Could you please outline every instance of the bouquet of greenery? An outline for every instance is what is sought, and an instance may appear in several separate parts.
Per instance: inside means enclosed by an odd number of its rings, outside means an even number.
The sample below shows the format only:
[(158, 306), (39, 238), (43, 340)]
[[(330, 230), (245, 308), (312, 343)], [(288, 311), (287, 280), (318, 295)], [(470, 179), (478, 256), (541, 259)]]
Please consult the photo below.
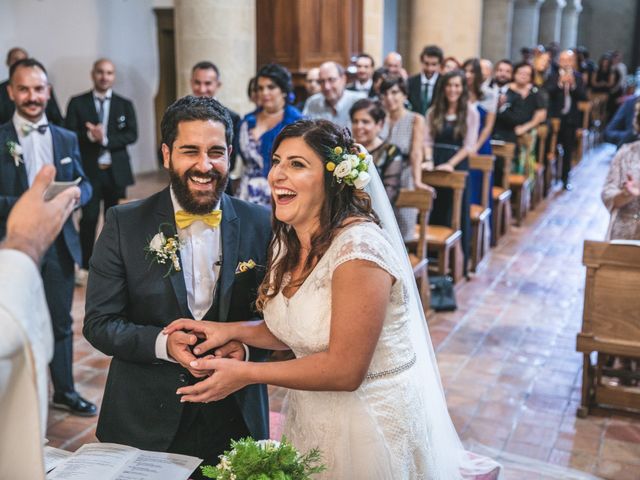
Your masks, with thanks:
[(319, 449), (313, 449), (302, 456), (283, 436), (281, 443), (274, 440), (263, 440), (257, 441), (250, 437), (231, 442), (231, 449), (220, 456), (220, 463), (216, 466), (201, 466), (203, 476), (214, 479), (223, 480), (311, 480), (311, 475), (322, 472), (326, 467), (321, 464), (321, 455)]

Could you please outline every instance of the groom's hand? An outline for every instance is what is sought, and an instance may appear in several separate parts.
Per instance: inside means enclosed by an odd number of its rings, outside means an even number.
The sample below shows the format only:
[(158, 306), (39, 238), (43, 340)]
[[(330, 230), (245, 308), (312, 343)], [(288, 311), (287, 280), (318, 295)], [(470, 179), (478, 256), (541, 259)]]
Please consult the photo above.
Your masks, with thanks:
[(242, 361), (245, 359), (245, 349), (244, 345), (240, 342), (236, 341), (229, 341), (229, 342), (215, 349), (214, 353), (215, 357), (220, 358), (229, 358)]
[(184, 331), (175, 331), (168, 336), (167, 343), (167, 352), (171, 358), (172, 358), (189, 371), (194, 377), (199, 378), (207, 376), (207, 372), (200, 370), (196, 370), (189, 364), (196, 359), (191, 350), (191, 347), (196, 344), (197, 338), (195, 334), (183, 332)]

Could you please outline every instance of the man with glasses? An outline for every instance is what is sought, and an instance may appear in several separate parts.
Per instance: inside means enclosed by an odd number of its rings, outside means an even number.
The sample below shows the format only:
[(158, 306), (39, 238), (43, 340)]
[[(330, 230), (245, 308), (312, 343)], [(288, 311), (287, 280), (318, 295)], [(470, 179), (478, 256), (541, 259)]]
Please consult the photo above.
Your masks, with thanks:
[(308, 99), (303, 110), (303, 115), (310, 119), (323, 119), (331, 121), (336, 124), (345, 127), (350, 127), (351, 123), (349, 113), (351, 106), (358, 100), (367, 96), (366, 92), (358, 92), (346, 90), (346, 75), (344, 67), (335, 62), (325, 62), (320, 66), (319, 77), (321, 91)]
[(425, 46), (420, 56), (422, 67), (422, 72), (413, 76), (408, 79), (408, 86), (409, 92), (408, 99), (414, 112), (424, 115), (432, 103), (436, 93), (438, 81), (444, 54), (441, 48), (435, 45)]

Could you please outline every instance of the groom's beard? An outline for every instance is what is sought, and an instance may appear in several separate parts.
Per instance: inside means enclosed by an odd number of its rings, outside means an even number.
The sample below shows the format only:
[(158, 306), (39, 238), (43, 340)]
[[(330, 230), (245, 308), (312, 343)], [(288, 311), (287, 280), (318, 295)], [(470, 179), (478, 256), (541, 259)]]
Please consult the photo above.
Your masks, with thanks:
[[(203, 215), (211, 212), (217, 205), (222, 194), (226, 188), (228, 180), (228, 173), (224, 175), (214, 169), (206, 173), (198, 171), (194, 166), (181, 175), (175, 172), (170, 160), (170, 167), (169, 171), (173, 192), (182, 208), (189, 213)], [(211, 179), (215, 184), (213, 189), (209, 191), (192, 191), (189, 187), (189, 176), (197, 177), (203, 179)]]

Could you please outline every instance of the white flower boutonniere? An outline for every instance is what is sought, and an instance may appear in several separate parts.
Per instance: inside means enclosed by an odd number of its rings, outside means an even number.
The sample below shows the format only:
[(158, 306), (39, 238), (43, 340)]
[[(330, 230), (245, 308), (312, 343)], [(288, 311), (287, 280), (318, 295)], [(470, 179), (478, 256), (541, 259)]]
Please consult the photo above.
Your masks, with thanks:
[(171, 236), (166, 236), (162, 231), (162, 225), (158, 233), (150, 240), (148, 245), (144, 249), (147, 257), (151, 257), (152, 263), (155, 263), (164, 265), (170, 263), (165, 277), (169, 275), (174, 271), (181, 271), (180, 260), (178, 254), (181, 244), (180, 240), (177, 233)]
[(20, 144), (13, 141), (10, 141), (6, 143), (8, 150), (9, 154), (12, 156), (16, 167), (18, 167), (20, 163), (23, 163), (23, 150)]
[(245, 262), (239, 262), (236, 269), (235, 274), (237, 274), (242, 273), (255, 268), (257, 264), (255, 262), (253, 259), (251, 259)]

